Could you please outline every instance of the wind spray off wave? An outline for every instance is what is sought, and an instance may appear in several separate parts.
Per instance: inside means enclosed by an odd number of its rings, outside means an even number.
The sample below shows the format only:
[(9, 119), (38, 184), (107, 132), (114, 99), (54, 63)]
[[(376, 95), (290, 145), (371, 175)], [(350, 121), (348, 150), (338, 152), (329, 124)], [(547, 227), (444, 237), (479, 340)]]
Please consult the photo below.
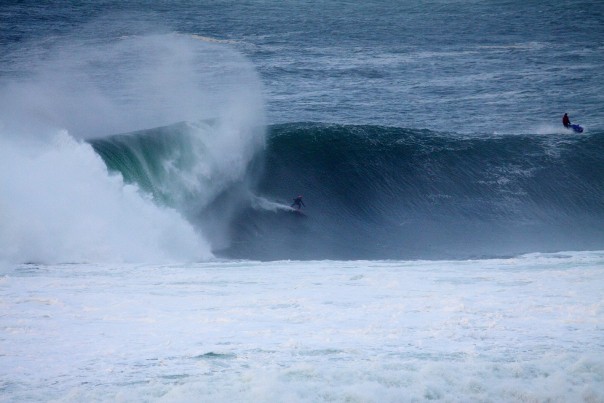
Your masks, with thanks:
[[(211, 257), (210, 246), (199, 226), (195, 228), (183, 217), (187, 214), (185, 199), (197, 198), (202, 206), (208, 204), (233, 182), (241, 181), (251, 157), (264, 143), (264, 113), (259, 80), (248, 62), (238, 54), (222, 45), (208, 43), (178, 34), (133, 35), (106, 39), (91, 38), (75, 41), (75, 34), (49, 47), (34, 44), (22, 51), (29, 57), (15, 62), (22, 75), (2, 80), (0, 93), (1, 151), (0, 202), (3, 226), (0, 230), (1, 253), (0, 260), (21, 262), (198, 260)], [(121, 175), (109, 170), (85, 139), (101, 140), (104, 136), (172, 124), (180, 122), (190, 128), (188, 147), (174, 152), (186, 151), (186, 169), (182, 169), (183, 155), (172, 154), (172, 158), (163, 160), (161, 168), (188, 190), (176, 195), (166, 188), (164, 193), (173, 199), (170, 204), (153, 193), (141, 191), (141, 184), (125, 184)]]

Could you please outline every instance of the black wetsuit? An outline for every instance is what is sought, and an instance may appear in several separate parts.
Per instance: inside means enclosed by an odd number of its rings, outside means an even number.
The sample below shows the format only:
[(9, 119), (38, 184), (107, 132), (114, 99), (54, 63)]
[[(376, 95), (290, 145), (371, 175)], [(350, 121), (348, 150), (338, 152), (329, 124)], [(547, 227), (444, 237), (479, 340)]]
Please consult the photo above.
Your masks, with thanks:
[(295, 205), (299, 210), (302, 206), (306, 207), (305, 206), (302, 200), (302, 197), (298, 197), (292, 200), (295, 200), (291, 206), (293, 208)]

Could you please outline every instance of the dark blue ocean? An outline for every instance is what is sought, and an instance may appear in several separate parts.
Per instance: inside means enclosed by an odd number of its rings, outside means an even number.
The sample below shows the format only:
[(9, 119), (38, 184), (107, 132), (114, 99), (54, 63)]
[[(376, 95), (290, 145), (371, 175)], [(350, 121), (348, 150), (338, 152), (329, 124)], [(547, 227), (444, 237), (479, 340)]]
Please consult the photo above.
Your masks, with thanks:
[[(593, 131), (602, 129), (603, 37), (604, 4), (592, 1), (375, 1), (353, 2), (274, 1), (208, 2), (190, 1), (116, 2), (106, 1), (46, 3), (3, 2), (1, 13), (2, 77), (24, 73), (15, 70), (14, 59), (24, 57), (24, 47), (48, 49), (53, 42), (70, 35), (111, 41), (121, 35), (148, 32), (176, 32), (187, 35), (198, 35), (224, 42), (248, 58), (261, 76), (270, 124), (306, 121), (351, 124), (381, 125), (459, 133), (499, 133), (530, 134), (544, 130), (543, 126), (557, 126), (564, 112), (570, 113), (571, 119)], [(121, 20), (117, 27), (102, 23), (108, 21)]]
[[(557, 124), (564, 110), (574, 119), (592, 129), (602, 128), (602, 71), (603, 4), (591, 1), (526, 2), (498, 1), (303, 2), (299, 1), (205, 2), (73, 2), (28, 4), (8, 1), (2, 7), (2, 73), (12, 74), (11, 60), (21, 54), (23, 45), (46, 46), (55, 39), (65, 35), (85, 35), (111, 39), (118, 35), (148, 29), (199, 35), (226, 42), (250, 59), (262, 77), (270, 122), (315, 121), (355, 124), (373, 124), (469, 133), (532, 133), (542, 125)], [(121, 26), (113, 31), (103, 24), (85, 33), (79, 32), (81, 26), (104, 19), (123, 18)]]

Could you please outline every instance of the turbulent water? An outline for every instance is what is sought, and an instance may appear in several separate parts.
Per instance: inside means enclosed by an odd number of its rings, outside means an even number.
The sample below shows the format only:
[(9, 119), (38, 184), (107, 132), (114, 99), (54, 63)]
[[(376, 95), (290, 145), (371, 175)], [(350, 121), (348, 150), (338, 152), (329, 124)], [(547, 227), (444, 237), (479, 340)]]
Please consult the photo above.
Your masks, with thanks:
[(23, 265), (3, 279), (2, 353), (0, 357), (1, 401), (112, 401), (217, 402), (278, 401), (319, 402), (482, 401), (486, 402), (567, 401), (599, 402), (603, 397), (602, 327), (603, 307), (601, 296), (604, 256), (601, 252), (526, 256), (505, 260), (406, 262), (262, 262), (238, 261), (175, 265)]
[[(369, 1), (121, 2), (107, 0), (90, 2), (35, 3), (8, 1), (0, 6), (0, 273), (0, 401), (157, 401), (604, 401), (604, 308), (597, 284), (602, 284), (604, 220), (604, 3), (589, 1)], [(573, 133), (560, 124), (565, 111), (585, 132)], [(300, 194), (306, 206), (295, 212), (289, 205)]]

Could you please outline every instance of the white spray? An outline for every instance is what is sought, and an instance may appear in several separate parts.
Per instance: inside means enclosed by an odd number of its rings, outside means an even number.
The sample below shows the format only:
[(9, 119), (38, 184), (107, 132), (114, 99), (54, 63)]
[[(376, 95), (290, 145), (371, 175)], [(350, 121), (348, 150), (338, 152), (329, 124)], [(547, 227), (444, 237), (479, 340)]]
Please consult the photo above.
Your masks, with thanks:
[(4, 78), (0, 85), (0, 262), (130, 261), (198, 260), (212, 257), (210, 244), (175, 210), (157, 205), (133, 185), (125, 184), (121, 176), (109, 173), (103, 162), (84, 139), (150, 128), (182, 121), (199, 122), (204, 119), (213, 119), (212, 130), (198, 130), (204, 141), (204, 157), (190, 174), (192, 187), (205, 183), (207, 189), (195, 189), (204, 196), (206, 204), (229, 183), (241, 177), (256, 150), (264, 144), (264, 115), (260, 81), (248, 62), (239, 54), (223, 45), (201, 41), (190, 36), (175, 34), (124, 36), (110, 41), (62, 41), (38, 58), (34, 57), (22, 66), (25, 72), (22, 78)]

